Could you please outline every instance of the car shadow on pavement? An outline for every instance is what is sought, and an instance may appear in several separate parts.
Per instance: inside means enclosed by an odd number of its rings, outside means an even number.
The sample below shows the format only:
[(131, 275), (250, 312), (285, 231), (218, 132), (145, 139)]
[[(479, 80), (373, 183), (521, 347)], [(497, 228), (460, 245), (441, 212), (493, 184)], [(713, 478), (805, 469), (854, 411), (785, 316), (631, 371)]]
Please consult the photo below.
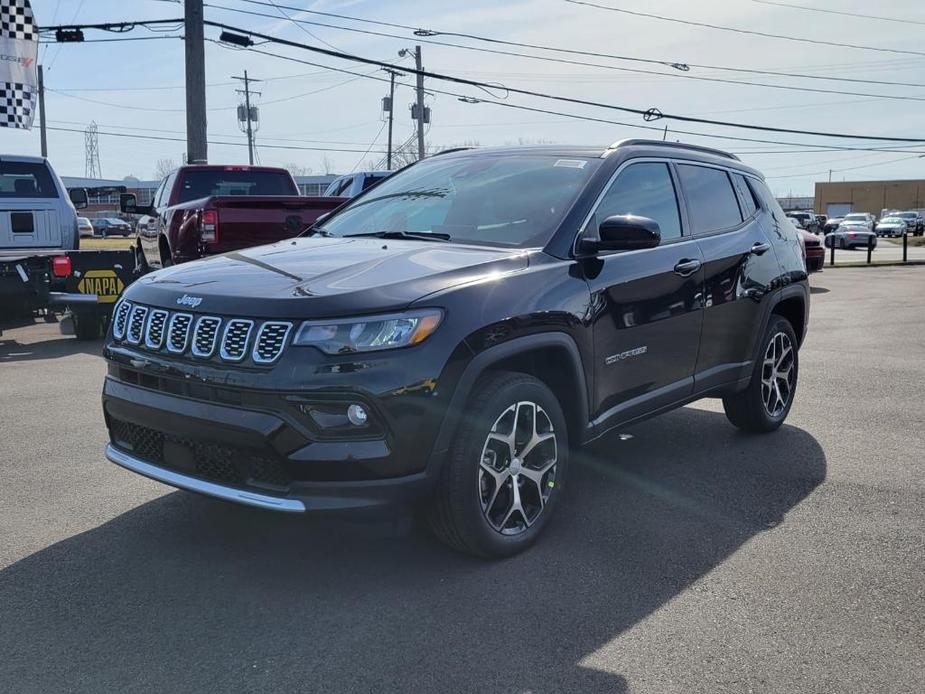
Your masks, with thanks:
[(8, 339), (4, 335), (0, 339), (0, 363), (53, 359), (79, 354), (90, 354), (98, 356), (102, 353), (103, 340), (90, 341), (82, 341), (72, 337), (65, 336), (41, 341), (21, 343), (14, 338)]
[(445, 549), (420, 530), (393, 531), (390, 526), (278, 515), (229, 505), (183, 492), (166, 493), (86, 532), (54, 544), (0, 571), (0, 640), (6, 652), (0, 663), (0, 689), (8, 691), (179, 691), (625, 692), (633, 689), (612, 659), (604, 672), (583, 661), (713, 571), (748, 540), (775, 527), (826, 478), (826, 459), (812, 435), (791, 425), (767, 437), (742, 435), (715, 412), (685, 408), (628, 429), (631, 437), (610, 435), (573, 456), (569, 484), (558, 515), (534, 549), (500, 563), (476, 560)]

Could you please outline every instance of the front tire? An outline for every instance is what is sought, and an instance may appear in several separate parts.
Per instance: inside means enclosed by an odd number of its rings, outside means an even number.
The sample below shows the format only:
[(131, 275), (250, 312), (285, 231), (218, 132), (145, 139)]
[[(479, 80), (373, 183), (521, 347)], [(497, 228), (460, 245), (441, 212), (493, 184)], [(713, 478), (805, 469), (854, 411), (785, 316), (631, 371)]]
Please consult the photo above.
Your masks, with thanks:
[(796, 390), (798, 375), (798, 352), (796, 335), (789, 321), (775, 313), (772, 317), (762, 339), (761, 357), (755, 365), (750, 382), (745, 390), (723, 398), (724, 411), (729, 421), (742, 430), (754, 433), (766, 433), (778, 429), (789, 414)]
[(491, 373), (480, 381), (465, 407), (468, 416), (461, 423), (428, 510), (428, 520), (437, 537), (455, 550), (483, 557), (499, 558), (517, 554), (531, 545), (546, 526), (563, 491), (568, 461), (568, 438), (565, 418), (557, 398), (545, 384), (530, 375), (500, 371)]

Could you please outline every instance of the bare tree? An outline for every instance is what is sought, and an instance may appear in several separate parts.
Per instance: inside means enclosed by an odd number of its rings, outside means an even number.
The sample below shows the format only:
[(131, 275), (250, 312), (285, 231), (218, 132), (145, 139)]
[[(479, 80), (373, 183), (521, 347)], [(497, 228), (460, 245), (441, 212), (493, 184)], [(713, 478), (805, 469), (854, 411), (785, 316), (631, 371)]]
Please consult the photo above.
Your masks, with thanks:
[(312, 174), (312, 168), (292, 162), (287, 163), (283, 166), (294, 176), (307, 176)]
[(171, 159), (159, 159), (156, 163), (154, 173), (155, 179), (161, 179), (165, 177), (178, 167), (175, 161)]
[(325, 175), (329, 175), (334, 173), (334, 164), (326, 155), (322, 157), (321, 164), (321, 168)]

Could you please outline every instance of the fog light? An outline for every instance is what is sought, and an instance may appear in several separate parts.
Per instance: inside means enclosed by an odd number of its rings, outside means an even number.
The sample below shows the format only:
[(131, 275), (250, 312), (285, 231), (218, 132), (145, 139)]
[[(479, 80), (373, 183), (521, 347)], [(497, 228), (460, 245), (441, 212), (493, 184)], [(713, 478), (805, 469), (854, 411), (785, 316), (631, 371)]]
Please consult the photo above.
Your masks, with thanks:
[(351, 424), (355, 426), (364, 426), (367, 422), (368, 414), (364, 407), (358, 404), (351, 404), (347, 409), (347, 417)]

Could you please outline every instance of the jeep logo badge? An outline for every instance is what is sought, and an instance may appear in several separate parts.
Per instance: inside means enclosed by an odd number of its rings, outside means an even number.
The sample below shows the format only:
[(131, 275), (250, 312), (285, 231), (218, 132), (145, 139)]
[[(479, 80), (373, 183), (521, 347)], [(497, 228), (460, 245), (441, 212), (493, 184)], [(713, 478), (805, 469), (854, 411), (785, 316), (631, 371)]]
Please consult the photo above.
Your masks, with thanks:
[(176, 304), (183, 306), (188, 306), (191, 308), (196, 308), (201, 304), (203, 300), (201, 297), (197, 297), (184, 294), (183, 296), (177, 299)]

